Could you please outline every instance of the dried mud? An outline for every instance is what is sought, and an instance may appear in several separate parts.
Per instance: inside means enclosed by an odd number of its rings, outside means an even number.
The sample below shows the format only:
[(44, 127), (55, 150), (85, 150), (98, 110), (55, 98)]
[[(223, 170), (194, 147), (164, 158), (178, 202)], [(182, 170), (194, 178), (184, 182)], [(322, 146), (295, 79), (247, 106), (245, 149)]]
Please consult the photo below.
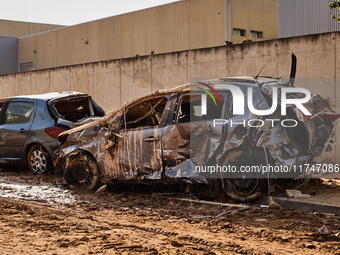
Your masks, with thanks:
[[(214, 216), (231, 208), (225, 207), (202, 205), (176, 200), (152, 194), (149, 187), (138, 187), (133, 185), (113, 187), (97, 195), (94, 191), (70, 189), (65, 185), (60, 175), (34, 176), (27, 172), (1, 171), (0, 178), (0, 254), (196, 254), (340, 254), (339, 234), (340, 230), (340, 217), (306, 212), (255, 207), (249, 210), (240, 212), (235, 211), (218, 218)], [(324, 225), (331, 231), (330, 235), (318, 236), (314, 234)], [(309, 187), (327, 188), (328, 182), (316, 181)], [(336, 187), (332, 192), (340, 192)]]

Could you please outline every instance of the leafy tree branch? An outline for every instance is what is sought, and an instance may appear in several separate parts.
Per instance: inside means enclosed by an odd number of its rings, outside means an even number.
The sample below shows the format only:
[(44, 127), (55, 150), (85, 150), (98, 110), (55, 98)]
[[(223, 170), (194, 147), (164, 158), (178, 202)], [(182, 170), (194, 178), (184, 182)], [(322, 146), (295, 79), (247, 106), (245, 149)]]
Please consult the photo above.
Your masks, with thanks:
[[(340, 2), (336, 1), (333, 2), (329, 4), (330, 9), (333, 9), (338, 8), (340, 11)], [(336, 15), (332, 15), (332, 18), (338, 22), (340, 25), (340, 13), (338, 13), (336, 17)]]

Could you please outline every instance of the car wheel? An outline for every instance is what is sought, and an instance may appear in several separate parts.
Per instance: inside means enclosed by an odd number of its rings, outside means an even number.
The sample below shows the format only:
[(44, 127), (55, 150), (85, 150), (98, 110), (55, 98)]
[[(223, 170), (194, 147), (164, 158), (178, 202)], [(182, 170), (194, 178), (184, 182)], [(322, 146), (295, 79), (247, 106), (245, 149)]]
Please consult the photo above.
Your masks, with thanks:
[(64, 177), (68, 185), (79, 185), (88, 189), (91, 190), (98, 188), (99, 184), (100, 184), (98, 166), (96, 162), (93, 157), (84, 152), (78, 152), (77, 154), (69, 156), (66, 161), (66, 166), (64, 172)]
[(257, 151), (253, 151), (251, 155), (248, 151), (233, 151), (226, 156), (222, 164), (223, 166), (227, 165), (233, 166), (237, 170), (237, 174), (234, 173), (232, 176), (223, 176), (228, 178), (222, 178), (222, 186), (226, 194), (230, 197), (237, 201), (244, 202), (250, 202), (258, 199), (265, 195), (268, 191), (268, 180), (266, 175), (261, 175), (261, 173), (240, 173), (239, 169), (243, 166), (254, 166), (267, 165), (263, 154)]
[(35, 145), (30, 148), (30, 149), (27, 156), (27, 160), (29, 169), (31, 170), (33, 174), (45, 174), (52, 170), (53, 169), (53, 165), (49, 155), (47, 151), (44, 149), (42, 145)]

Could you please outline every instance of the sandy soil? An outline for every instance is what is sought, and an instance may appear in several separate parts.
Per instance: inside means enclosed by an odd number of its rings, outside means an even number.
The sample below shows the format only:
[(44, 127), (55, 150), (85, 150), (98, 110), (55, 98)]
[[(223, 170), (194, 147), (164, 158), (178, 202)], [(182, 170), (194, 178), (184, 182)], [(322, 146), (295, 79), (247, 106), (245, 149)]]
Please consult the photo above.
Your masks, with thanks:
[[(0, 173), (0, 254), (197, 254), (340, 254), (340, 217), (314, 213), (293, 211), (274, 207), (273, 209), (256, 207), (246, 211), (236, 211), (216, 218), (215, 216), (232, 208), (188, 203), (153, 194), (148, 187), (126, 186), (113, 187), (102, 193), (96, 194), (92, 191), (69, 189), (63, 182), (61, 176), (52, 175), (40, 176), (33, 176), (29, 173), (23, 172), (6, 171)], [(330, 184), (326, 180), (312, 182), (310, 187), (315, 186), (319, 191), (323, 188), (328, 190)], [(315, 234), (324, 224), (332, 234), (319, 236)], [(339, 190), (335, 186), (334, 192)]]

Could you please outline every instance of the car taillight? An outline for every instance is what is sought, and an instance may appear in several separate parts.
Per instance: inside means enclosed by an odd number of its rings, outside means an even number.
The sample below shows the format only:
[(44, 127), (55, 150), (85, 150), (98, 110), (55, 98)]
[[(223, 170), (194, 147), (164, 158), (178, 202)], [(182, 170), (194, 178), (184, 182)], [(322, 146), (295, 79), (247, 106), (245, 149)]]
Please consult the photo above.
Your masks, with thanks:
[(324, 113), (324, 117), (325, 116), (332, 121), (334, 121), (338, 119), (339, 117), (340, 119), (340, 114), (332, 113)]
[(46, 128), (44, 129), (47, 134), (54, 138), (57, 138), (60, 133), (62, 133), (62, 132), (67, 130), (66, 128), (62, 127), (49, 127), (51, 128)]

